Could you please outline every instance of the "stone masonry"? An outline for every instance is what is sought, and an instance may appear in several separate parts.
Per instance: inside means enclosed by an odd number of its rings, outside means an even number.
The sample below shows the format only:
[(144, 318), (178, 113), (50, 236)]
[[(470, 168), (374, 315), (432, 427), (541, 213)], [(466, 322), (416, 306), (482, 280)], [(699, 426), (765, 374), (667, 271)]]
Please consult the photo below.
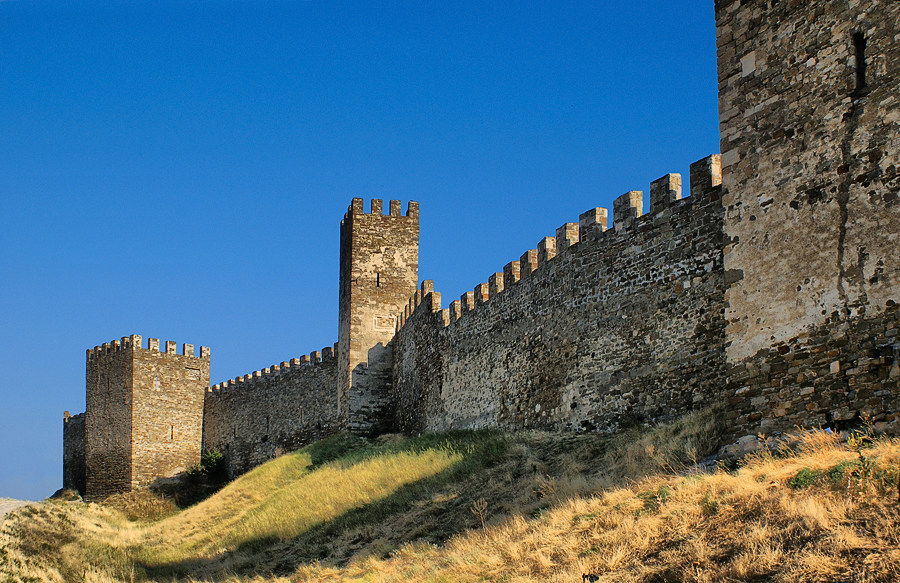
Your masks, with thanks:
[[(85, 492), (92, 499), (150, 484), (158, 478), (173, 475), (199, 462), (201, 451), (204, 397), (209, 385), (209, 349), (201, 346), (199, 355), (195, 355), (193, 345), (184, 344), (181, 355), (177, 353), (175, 342), (166, 341), (165, 352), (160, 352), (159, 339), (149, 339), (147, 348), (142, 347), (142, 337), (134, 335), (87, 350), (86, 390), (87, 406), (84, 421)], [(66, 433), (65, 457), (76, 458), (79, 447), (75, 431)], [(79, 475), (77, 470), (66, 471), (66, 478)], [(78, 487), (74, 481), (63, 486)]]
[(198, 461), (203, 447), (223, 450), (233, 476), (282, 453), (339, 431), (411, 433), (480, 427), (613, 432), (634, 425), (666, 421), (709, 405), (723, 404), (730, 438), (789, 430), (799, 425), (844, 428), (870, 421), (879, 429), (900, 434), (900, 4), (894, 0), (716, 0), (716, 18), (721, 151), (690, 166), (690, 196), (682, 198), (681, 176), (669, 173), (651, 184), (648, 198), (636, 190), (615, 199), (610, 222), (605, 208), (590, 209), (444, 307), (432, 281), (418, 282), (418, 203), (410, 202), (404, 215), (399, 201), (373, 200), (368, 213), (355, 197), (340, 225), (339, 341), (332, 347), (209, 387), (209, 350), (186, 345), (180, 355), (171, 341), (161, 353), (156, 339), (145, 349), (136, 335), (87, 351), (86, 413), (64, 418), (64, 483), (96, 499), (178, 473)]
[(254, 373), (215, 385), (207, 392), (205, 405), (203, 443), (205, 448), (215, 448), (227, 455), (231, 475), (240, 474), (263, 462), (339, 431), (343, 428), (336, 405), (337, 365), (332, 346), (303, 357), (268, 367)]
[(566, 223), (532, 249), (443, 310), (429, 281), (411, 301), (394, 341), (394, 411), (398, 428), (410, 432), (482, 427), (613, 432), (632, 425), (670, 420), (688, 411), (714, 403), (725, 369), (723, 304), (722, 220), (718, 155), (692, 165), (692, 197), (681, 199), (681, 177), (672, 173), (652, 183), (649, 210), (645, 215), (641, 192), (627, 192), (614, 204), (613, 229), (607, 231), (606, 208), (585, 212), (577, 223)]
[[(362, 198), (354, 198), (341, 224), (338, 364), (339, 407), (348, 427), (363, 432), (372, 430), (384, 416), (382, 412), (387, 405), (386, 387), (389, 382), (390, 354), (385, 348), (394, 334), (397, 316), (418, 287), (418, 241), (419, 237), (418, 202), (409, 202), (406, 214), (401, 214), (401, 201), (390, 200), (388, 214), (382, 213), (382, 200), (372, 200), (369, 213), (364, 212)], [(355, 408), (350, 410), (351, 393)]]
[(898, 382), (900, 259), (900, 41), (900, 2), (878, 1), (756, 2), (716, 1), (721, 146), (724, 175), (726, 299), (729, 421), (732, 425), (767, 432), (788, 430), (797, 424), (844, 426), (868, 418), (883, 427), (896, 426), (900, 404)]
[(63, 482), (66, 487), (83, 492), (86, 490), (85, 439), (85, 414), (71, 415), (67, 410), (64, 414), (63, 438), (64, 442), (63, 469)]

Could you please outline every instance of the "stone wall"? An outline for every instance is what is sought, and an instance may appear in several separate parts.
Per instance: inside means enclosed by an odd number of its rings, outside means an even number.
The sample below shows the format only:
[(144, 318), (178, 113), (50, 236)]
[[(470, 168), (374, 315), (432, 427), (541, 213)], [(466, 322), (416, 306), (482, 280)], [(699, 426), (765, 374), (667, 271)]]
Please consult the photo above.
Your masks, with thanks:
[(129, 490), (132, 482), (131, 463), (132, 453), (132, 353), (124, 338), (87, 351), (86, 374), (85, 450), (86, 470), (86, 498), (97, 499)]
[(810, 327), (794, 338), (778, 342), (729, 369), (730, 391), (727, 403), (728, 426), (734, 434), (781, 432), (792, 428), (791, 422), (808, 427), (827, 427), (843, 429), (859, 426), (866, 421), (871, 422), (877, 430), (897, 433), (897, 417), (900, 407), (900, 306), (890, 300), (881, 318), (856, 317), (828, 319), (820, 325)]
[[(388, 216), (382, 213), (383, 200), (372, 199), (369, 213), (364, 212), (362, 198), (354, 198), (341, 223), (340, 248), (339, 315), (339, 339), (338, 352), (341, 413), (345, 423), (359, 431), (370, 430), (371, 410), (380, 410), (384, 405), (383, 392), (379, 386), (370, 387), (367, 383), (380, 379), (379, 371), (390, 368), (390, 362), (370, 361), (370, 350), (380, 344), (385, 347), (393, 336), (396, 326), (396, 315), (402, 310), (418, 286), (418, 203), (410, 200), (405, 216), (401, 212), (401, 201), (390, 200)], [(350, 386), (355, 392), (354, 406), (363, 408), (350, 411)], [(389, 352), (375, 350), (371, 356), (389, 357)]]
[(716, 1), (720, 118), (726, 238), (725, 267), (732, 283), (726, 292), (729, 375), (729, 425), (736, 434), (789, 430), (796, 425), (846, 426), (867, 417), (885, 427), (898, 426), (897, 303), (900, 299), (900, 113), (900, 3), (885, 1), (756, 2)]
[(63, 437), (63, 488), (76, 490), (84, 494), (86, 488), (85, 445), (85, 413), (71, 415), (67, 410), (64, 414)]
[(357, 365), (352, 372), (353, 384), (349, 392), (348, 413), (346, 429), (358, 434), (374, 435), (395, 430), (391, 390), (393, 367), (393, 348), (391, 344), (385, 346), (380, 342), (369, 350), (367, 363)]
[(209, 386), (210, 358), (209, 348), (201, 347), (200, 354), (194, 355), (194, 345), (184, 344), (179, 355), (174, 341), (165, 342), (165, 352), (160, 352), (158, 340), (150, 338), (146, 349), (141, 346), (141, 336), (131, 336), (129, 343), (133, 356), (132, 457), (131, 487), (136, 487), (151, 484), (156, 478), (174, 476), (200, 461), (204, 396)]
[(206, 394), (203, 427), (203, 448), (208, 449), (216, 448), (225, 454), (231, 476), (238, 475), (276, 456), (293, 450), (343, 429), (338, 410), (337, 364), (332, 346), (320, 351), (213, 386)]
[(408, 431), (487, 427), (615, 431), (634, 424), (672, 419), (690, 410), (712, 404), (720, 394), (725, 371), (722, 236), (719, 160), (717, 155), (692, 165), (691, 198), (681, 199), (681, 176), (670, 174), (651, 184), (650, 213), (643, 214), (642, 193), (633, 190), (614, 203), (614, 229), (606, 231), (606, 210), (597, 208), (582, 215), (578, 223), (567, 223), (522, 256), (444, 310), (427, 281), (401, 317), (401, 325), (393, 342), (394, 372), (393, 396), (399, 428)]

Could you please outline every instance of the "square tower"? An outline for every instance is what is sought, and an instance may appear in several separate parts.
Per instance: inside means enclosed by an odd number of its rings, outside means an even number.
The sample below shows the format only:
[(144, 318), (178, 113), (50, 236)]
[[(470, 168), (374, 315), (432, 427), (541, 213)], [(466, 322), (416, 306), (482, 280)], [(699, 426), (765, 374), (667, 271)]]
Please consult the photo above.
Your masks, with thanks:
[[(719, 102), (725, 221), (727, 356), (733, 371), (730, 383), (746, 407), (738, 413), (740, 426), (760, 419), (761, 411), (776, 411), (757, 427), (764, 432), (789, 429), (796, 423), (831, 425), (867, 415), (877, 419), (897, 404), (888, 403), (896, 384), (890, 371), (898, 350), (884, 333), (897, 328), (896, 304), (900, 298), (900, 93), (900, 2), (885, 0), (826, 0), (814, 2), (763, 0), (719, 0), (715, 2), (717, 33)], [(847, 377), (843, 371), (850, 369), (866, 376)]]
[[(341, 223), (340, 254), (338, 370), (338, 409), (340, 418), (346, 427), (349, 422), (349, 391), (354, 384), (354, 372), (376, 365), (384, 367), (390, 358), (378, 345), (386, 346), (393, 337), (396, 329), (397, 318), (416, 291), (418, 274), (418, 203), (409, 201), (405, 215), (401, 213), (401, 201), (391, 200), (388, 214), (382, 214), (382, 200), (372, 199), (369, 213), (364, 212), (362, 198), (354, 198)], [(369, 354), (373, 348), (373, 360), (378, 359), (378, 363), (370, 361)]]
[(199, 356), (195, 356), (193, 345), (185, 344), (181, 354), (177, 354), (175, 342), (166, 341), (164, 353), (159, 351), (159, 339), (149, 339), (148, 348), (143, 348), (141, 336), (133, 335), (88, 350), (86, 362), (86, 408), (84, 425), (86, 478), (86, 497), (96, 499), (150, 484), (158, 478), (171, 476), (200, 461), (204, 395), (209, 386), (210, 353), (208, 347), (201, 347)]

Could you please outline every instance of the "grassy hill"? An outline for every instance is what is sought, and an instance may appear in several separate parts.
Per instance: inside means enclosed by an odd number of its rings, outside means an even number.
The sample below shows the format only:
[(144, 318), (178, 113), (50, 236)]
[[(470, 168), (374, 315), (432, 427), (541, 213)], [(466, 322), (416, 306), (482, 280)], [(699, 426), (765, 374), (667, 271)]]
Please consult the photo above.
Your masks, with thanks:
[(600, 582), (753, 581), (900, 581), (900, 503), (897, 484), (900, 442), (857, 433), (847, 440), (822, 431), (801, 432), (775, 449), (765, 448), (734, 467), (702, 472), (697, 462), (717, 447), (717, 414), (709, 411), (668, 426), (617, 436), (530, 433), (466, 432), (406, 438), (389, 435), (373, 441), (343, 434), (278, 458), (242, 476), (205, 501), (181, 511), (142, 492), (101, 505), (50, 501), (12, 513), (0, 532), (0, 581), (141, 581), (580, 582), (583, 574), (597, 574)]

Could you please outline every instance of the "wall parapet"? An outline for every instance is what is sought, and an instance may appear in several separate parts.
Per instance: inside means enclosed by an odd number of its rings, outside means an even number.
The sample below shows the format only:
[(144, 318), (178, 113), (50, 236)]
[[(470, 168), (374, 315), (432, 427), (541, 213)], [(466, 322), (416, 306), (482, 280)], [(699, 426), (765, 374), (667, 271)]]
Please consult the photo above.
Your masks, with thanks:
[(223, 392), (239, 389), (252, 389), (257, 381), (264, 381), (271, 377), (276, 377), (302, 368), (333, 365), (335, 360), (336, 344), (324, 348), (320, 351), (315, 351), (297, 358), (293, 358), (288, 361), (284, 361), (279, 364), (273, 364), (268, 367), (212, 385), (207, 389), (207, 393), (216, 396)]
[[(444, 311), (440, 306), (440, 294), (436, 294), (436, 304), (429, 304), (429, 312), (442, 312), (441, 318), (435, 320), (436, 325), (449, 326), (466, 314), (477, 310), (522, 281), (542, 271), (543, 267), (552, 264), (557, 257), (577, 248), (584, 241), (600, 244), (631, 237), (631, 233), (639, 231), (645, 236), (648, 229), (665, 229), (676, 218), (670, 214), (662, 216), (663, 211), (674, 213), (693, 213), (696, 201), (704, 202), (721, 188), (721, 155), (714, 154), (690, 164), (691, 196), (683, 198), (681, 174), (670, 173), (650, 183), (650, 212), (643, 213), (643, 192), (635, 190), (618, 197), (614, 205), (613, 229), (608, 229), (608, 210), (599, 206), (580, 214), (578, 222), (567, 222), (556, 229), (556, 235), (542, 238), (535, 249), (527, 250), (519, 260), (507, 263), (502, 270), (491, 275), (486, 282), (479, 283), (472, 291), (465, 292)], [(433, 280), (423, 280), (421, 287), (409, 299), (408, 304), (396, 319), (396, 331), (400, 331), (416, 311), (426, 295), (434, 292)], [(634, 251), (644, 253), (655, 253), (654, 249), (635, 244)], [(625, 250), (624, 254), (631, 255), (631, 251)]]
[(388, 207), (388, 214), (384, 214), (384, 201), (381, 199), (371, 199), (369, 213), (364, 210), (364, 199), (357, 197), (352, 199), (347, 211), (344, 216), (344, 222), (355, 215), (371, 215), (385, 217), (404, 217), (418, 219), (419, 209), (419, 203), (415, 201), (408, 201), (406, 213), (402, 213), (402, 203), (398, 200), (390, 200)]
[(166, 341), (164, 345), (165, 351), (160, 351), (160, 339), (148, 338), (146, 349), (142, 344), (143, 340), (141, 335), (133, 335), (121, 337), (121, 339), (113, 340), (86, 350), (86, 360), (89, 362), (104, 354), (110, 354), (133, 350), (145, 350), (151, 352), (159, 352), (163, 354), (185, 356), (210, 360), (210, 348), (205, 346), (200, 347), (199, 354), (195, 354), (195, 345), (184, 343), (179, 353), (176, 341)]
[(203, 448), (217, 448), (224, 453), (231, 477), (240, 474), (257, 465), (342, 429), (338, 413), (337, 360), (334, 347), (330, 346), (298, 358), (294, 358), (212, 386), (205, 392), (204, 407)]

